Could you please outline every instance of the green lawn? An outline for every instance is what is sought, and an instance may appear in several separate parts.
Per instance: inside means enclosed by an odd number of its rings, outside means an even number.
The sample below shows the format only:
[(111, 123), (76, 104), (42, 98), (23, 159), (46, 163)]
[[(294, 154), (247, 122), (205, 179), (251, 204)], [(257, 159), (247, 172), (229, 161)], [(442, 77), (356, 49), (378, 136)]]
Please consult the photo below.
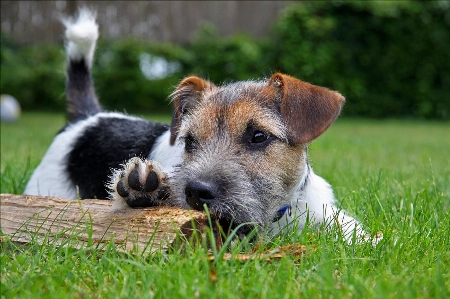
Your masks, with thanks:
[[(327, 179), (333, 186), (341, 207), (350, 211), (372, 232), (382, 231), (385, 237), (375, 248), (369, 244), (351, 245), (335, 239), (335, 234), (308, 229), (272, 240), (264, 241), (261, 250), (266, 250), (293, 243), (305, 244), (308, 252), (303, 256), (286, 256), (280, 260), (267, 262), (262, 260), (208, 262), (208, 250), (197, 247), (182, 253), (158, 253), (152, 256), (117, 253), (113, 244), (104, 253), (91, 248), (80, 249), (58, 248), (52, 242), (44, 246), (33, 243), (25, 247), (17, 247), (7, 241), (1, 244), (1, 298), (417, 298), (450, 298), (450, 124), (432, 122), (348, 120), (344, 119), (337, 122), (310, 147), (310, 159), (316, 173)], [(1, 193), (20, 193), (52, 139), (64, 122), (64, 117), (56, 114), (25, 113), (18, 123), (1, 126)]]

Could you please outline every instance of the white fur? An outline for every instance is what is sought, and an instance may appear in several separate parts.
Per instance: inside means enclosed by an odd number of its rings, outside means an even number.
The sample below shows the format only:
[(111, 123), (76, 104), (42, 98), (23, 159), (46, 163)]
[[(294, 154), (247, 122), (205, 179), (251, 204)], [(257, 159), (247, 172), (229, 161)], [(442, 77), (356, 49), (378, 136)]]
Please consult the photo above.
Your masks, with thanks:
[(298, 190), (297, 196), (291, 203), (292, 209), (286, 213), (278, 222), (272, 224), (271, 229), (272, 235), (288, 229), (294, 225), (299, 231), (304, 228), (308, 220), (314, 226), (318, 226), (323, 224), (338, 225), (341, 229), (346, 240), (351, 243), (354, 231), (358, 240), (361, 239), (366, 235), (360, 224), (357, 220), (345, 214), (345, 211), (338, 209), (335, 205), (335, 198), (331, 187), (324, 179), (316, 175), (311, 168), (304, 190)]
[(153, 147), (151, 154), (149, 155), (149, 159), (158, 162), (162, 167), (165, 173), (170, 176), (173, 172), (174, 166), (182, 163), (183, 159), (184, 148), (177, 137), (174, 145), (170, 145), (170, 131), (168, 130), (157, 139)]
[(29, 195), (52, 196), (65, 198), (76, 199), (77, 195), (76, 186), (71, 184), (66, 170), (66, 162), (67, 156), (70, 152), (74, 143), (80, 134), (84, 132), (87, 127), (93, 125), (98, 121), (98, 117), (92, 117), (82, 121), (78, 122), (66, 128), (66, 130), (57, 135), (50, 146), (39, 165), (33, 173), (25, 189), (24, 194)]
[(80, 9), (78, 19), (67, 18), (62, 20), (66, 28), (65, 35), (68, 41), (66, 48), (69, 60), (78, 60), (85, 58), (88, 68), (92, 66), (96, 42), (99, 36), (98, 25), (96, 22), (96, 13), (85, 8)]
[(84, 133), (87, 128), (96, 124), (100, 118), (124, 118), (132, 120), (141, 120), (141, 119), (117, 113), (99, 113), (93, 116), (69, 126), (62, 132), (55, 137), (52, 143), (47, 151), (38, 167), (34, 171), (28, 183), (24, 192), (25, 195), (53, 196), (70, 199), (78, 199), (77, 187), (71, 183), (66, 170), (67, 162), (67, 157), (71, 150), (75, 141)]

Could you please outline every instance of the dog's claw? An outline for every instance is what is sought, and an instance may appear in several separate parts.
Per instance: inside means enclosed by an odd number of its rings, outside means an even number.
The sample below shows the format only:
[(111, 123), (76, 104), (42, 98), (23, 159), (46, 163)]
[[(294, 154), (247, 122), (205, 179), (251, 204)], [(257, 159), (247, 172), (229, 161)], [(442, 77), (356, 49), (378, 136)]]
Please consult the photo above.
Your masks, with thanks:
[(120, 203), (125, 203), (131, 207), (145, 207), (158, 205), (162, 205), (169, 196), (168, 193), (170, 189), (165, 187), (167, 178), (167, 176), (162, 170), (161, 166), (156, 161), (144, 160), (136, 157), (131, 159), (123, 165), (123, 169), (115, 171), (108, 186), (110, 190), (110, 194), (112, 199), (116, 200)]

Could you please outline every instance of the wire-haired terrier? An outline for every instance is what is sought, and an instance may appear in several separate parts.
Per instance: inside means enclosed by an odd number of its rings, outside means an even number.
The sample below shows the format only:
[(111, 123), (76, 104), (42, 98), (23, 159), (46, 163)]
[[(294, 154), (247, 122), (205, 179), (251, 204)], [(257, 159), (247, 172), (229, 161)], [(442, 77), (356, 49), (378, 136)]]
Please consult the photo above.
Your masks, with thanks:
[(354, 232), (357, 237), (365, 235), (357, 220), (336, 208), (331, 186), (313, 172), (307, 158), (308, 144), (324, 132), (338, 116), (344, 103), (344, 97), (337, 92), (307, 83), (277, 72), (269, 78), (258, 81), (244, 81), (219, 86), (198, 77), (186, 77), (171, 95), (174, 106), (173, 120), (170, 126), (119, 113), (103, 112), (96, 97), (91, 76), (91, 69), (98, 32), (95, 14), (87, 10), (81, 10), (78, 18), (65, 20), (67, 44), (67, 85), (68, 123), (58, 134), (28, 183), (24, 194), (55, 196), (65, 198), (110, 198), (116, 202), (115, 209), (164, 205), (202, 210), (206, 207), (226, 230), (239, 226), (238, 235), (244, 235), (256, 226), (274, 234), (294, 225), (302, 230), (307, 220), (314, 224), (329, 223), (338, 225), (350, 241)]

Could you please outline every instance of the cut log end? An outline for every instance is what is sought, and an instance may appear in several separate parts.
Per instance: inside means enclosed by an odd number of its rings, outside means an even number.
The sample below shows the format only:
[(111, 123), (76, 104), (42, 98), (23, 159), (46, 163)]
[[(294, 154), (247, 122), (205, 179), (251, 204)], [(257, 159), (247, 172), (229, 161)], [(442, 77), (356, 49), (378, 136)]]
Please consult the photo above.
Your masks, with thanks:
[[(202, 212), (170, 207), (156, 207), (137, 209), (114, 210), (112, 201), (106, 200), (87, 199), (83, 200), (71, 200), (52, 197), (0, 194), (1, 211), (0, 218), (1, 232), (9, 239), (14, 242), (27, 243), (32, 241), (53, 243), (58, 246), (65, 245), (81, 248), (86, 246), (95, 245), (101, 249), (113, 241), (118, 249), (124, 251), (136, 250), (141, 253), (169, 249), (183, 244), (185, 240), (194, 239), (195, 235), (206, 233), (209, 227), (209, 222), (206, 214)], [(212, 226), (212, 230), (217, 247), (221, 245), (222, 239), (217, 228)]]

